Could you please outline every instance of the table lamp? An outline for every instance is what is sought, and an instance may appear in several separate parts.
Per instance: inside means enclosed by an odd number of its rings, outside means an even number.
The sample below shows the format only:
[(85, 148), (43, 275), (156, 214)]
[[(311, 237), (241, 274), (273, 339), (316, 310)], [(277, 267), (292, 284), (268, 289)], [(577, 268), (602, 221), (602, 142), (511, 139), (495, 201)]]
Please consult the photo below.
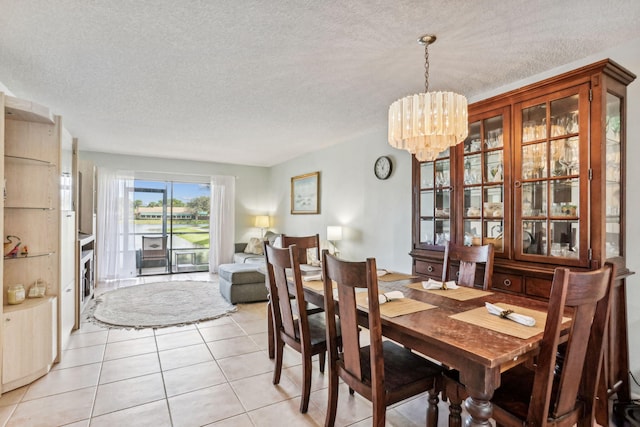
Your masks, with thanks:
[(257, 215), (255, 219), (255, 227), (259, 227), (261, 230), (261, 238), (264, 238), (265, 233), (265, 229), (269, 227), (270, 223), (269, 218), (269, 216), (265, 215)]
[(342, 236), (343, 234), (341, 226), (327, 226), (327, 240), (333, 245), (334, 249), (334, 255), (338, 257), (339, 251), (337, 247), (336, 242), (342, 240)]

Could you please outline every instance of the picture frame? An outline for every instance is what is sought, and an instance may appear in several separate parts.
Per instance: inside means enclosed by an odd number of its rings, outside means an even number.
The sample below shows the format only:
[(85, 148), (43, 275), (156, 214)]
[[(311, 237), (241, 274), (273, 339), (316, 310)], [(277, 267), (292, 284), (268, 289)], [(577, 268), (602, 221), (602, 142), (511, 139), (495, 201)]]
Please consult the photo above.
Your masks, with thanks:
[(291, 177), (291, 214), (319, 214), (319, 176), (320, 172), (313, 172), (302, 175)]

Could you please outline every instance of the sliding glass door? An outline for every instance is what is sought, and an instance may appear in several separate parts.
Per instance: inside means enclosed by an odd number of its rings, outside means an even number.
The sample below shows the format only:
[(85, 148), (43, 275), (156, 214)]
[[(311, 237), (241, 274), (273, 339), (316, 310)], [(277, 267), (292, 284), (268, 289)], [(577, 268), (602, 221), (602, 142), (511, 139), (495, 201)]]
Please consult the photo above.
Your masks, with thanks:
[(136, 264), (139, 275), (208, 271), (209, 245), (210, 188), (208, 184), (201, 184), (167, 181), (135, 180), (134, 188)]

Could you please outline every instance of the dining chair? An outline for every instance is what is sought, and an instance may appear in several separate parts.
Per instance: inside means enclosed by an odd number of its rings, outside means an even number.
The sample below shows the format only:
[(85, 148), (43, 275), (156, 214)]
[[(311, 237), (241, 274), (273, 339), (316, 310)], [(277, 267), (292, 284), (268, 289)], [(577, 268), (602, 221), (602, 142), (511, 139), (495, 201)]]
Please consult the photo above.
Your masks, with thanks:
[[(451, 280), (452, 262), (459, 262), (456, 284), (460, 286), (476, 287), (476, 272), (479, 265), (484, 265), (482, 289), (487, 291), (490, 287), (493, 273), (494, 253), (493, 243), (481, 246), (464, 246), (453, 244), (447, 240), (445, 247), (442, 277), (443, 281)], [(445, 370), (443, 374), (442, 389), (442, 398), (449, 401), (449, 427), (459, 427), (461, 423), (462, 400), (467, 397), (466, 389), (459, 381), (459, 373), (455, 370)]]
[[(319, 234), (304, 236), (288, 236), (285, 234), (281, 234), (281, 243), (283, 248), (287, 248), (292, 245), (296, 245), (298, 252), (299, 252), (298, 257), (300, 264), (308, 264), (310, 260), (309, 253), (313, 254), (316, 260), (320, 260), (320, 243)], [(267, 322), (268, 344), (268, 351), (269, 357), (273, 359), (275, 356), (273, 319), (271, 318), (270, 301), (267, 302)], [(313, 306), (308, 306), (307, 308), (309, 313), (314, 313), (323, 312), (320, 308)]]
[(319, 355), (320, 372), (324, 372), (327, 347), (325, 327), (325, 318), (324, 313), (308, 314), (306, 310), (296, 308), (306, 306), (305, 302), (298, 256), (300, 252), (294, 244), (286, 248), (276, 248), (265, 242), (264, 246), (271, 301), (271, 309), (274, 327), (275, 361), (273, 383), (278, 384), (281, 376), (283, 353), (285, 344), (300, 353), (302, 357), (302, 371), (303, 375), (302, 396), (299, 412), (306, 413), (308, 408), (311, 384), (312, 356)]
[[(494, 418), (498, 426), (572, 426), (585, 427), (594, 425), (595, 405), (599, 376), (602, 366), (604, 342), (611, 308), (610, 297), (614, 285), (615, 265), (608, 263), (599, 270), (583, 272), (575, 272), (559, 267), (555, 269), (544, 331), (539, 353), (532, 369), (520, 365), (502, 374), (501, 385), (495, 392), (492, 401)], [(571, 316), (572, 322), (568, 335), (561, 337), (563, 315)], [(561, 344), (564, 356), (559, 367), (556, 358)]]
[(475, 283), (476, 271), (479, 264), (484, 264), (484, 272), (482, 286), (482, 290), (490, 289), (493, 272), (494, 252), (493, 244), (489, 244), (481, 246), (465, 246), (453, 244), (447, 241), (445, 247), (442, 280), (445, 281), (452, 280), (451, 275), (451, 265), (453, 260), (459, 262), (459, 267), (456, 279), (456, 284), (461, 286), (474, 287)]
[(166, 267), (168, 265), (167, 236), (142, 236), (142, 245), (140, 253), (139, 274), (142, 274), (142, 270), (148, 261), (158, 261), (162, 263), (162, 265)]
[[(370, 258), (363, 262), (344, 261), (323, 250), (322, 255), (325, 309), (329, 358), (329, 391), (325, 427), (331, 427), (335, 425), (338, 397), (339, 377), (349, 386), (350, 392), (356, 392), (373, 403), (373, 426), (380, 427), (385, 425), (386, 407), (395, 403), (424, 392), (429, 392), (429, 403), (427, 409), (427, 425), (436, 426), (438, 417), (437, 396), (441, 367), (434, 363), (391, 341), (382, 339), (382, 329), (378, 296), (377, 268), (375, 259)], [(369, 345), (361, 347), (356, 302), (356, 289), (366, 289), (368, 300), (368, 319)], [(343, 347), (341, 353), (338, 348), (338, 326), (335, 319), (338, 312)], [(336, 282), (337, 290), (333, 291), (333, 282)]]
[[(295, 244), (299, 252), (299, 259), (301, 264), (308, 264), (313, 260), (320, 261), (320, 243), (319, 234), (304, 236), (290, 236), (283, 233), (281, 237), (282, 245), (285, 248)], [(313, 257), (308, 256), (313, 254)]]

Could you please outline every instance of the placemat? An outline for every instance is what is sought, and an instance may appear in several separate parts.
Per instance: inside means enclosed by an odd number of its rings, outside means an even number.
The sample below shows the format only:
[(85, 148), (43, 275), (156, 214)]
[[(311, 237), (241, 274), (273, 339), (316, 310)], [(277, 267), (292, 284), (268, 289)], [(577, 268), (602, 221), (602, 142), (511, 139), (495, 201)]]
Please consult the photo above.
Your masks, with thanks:
[[(547, 314), (544, 312), (506, 304), (500, 303), (496, 305), (505, 310), (509, 309), (520, 314), (531, 316), (536, 320), (536, 325), (531, 327), (522, 325), (514, 321), (490, 314), (484, 306), (450, 316), (451, 318), (469, 323), (512, 336), (523, 339), (528, 339), (544, 331)], [(571, 318), (563, 317), (563, 323), (570, 322)]]
[[(401, 298), (399, 299), (395, 299), (380, 305), (380, 312), (382, 316), (389, 317), (395, 317), (413, 313), (434, 308), (436, 308), (436, 306), (419, 301), (407, 298)], [(356, 302), (359, 307), (368, 310), (367, 292), (356, 293)]]
[(423, 288), (421, 282), (416, 283), (412, 283), (407, 285), (407, 287), (414, 289), (439, 295), (461, 301), (464, 301), (489, 295), (493, 295), (493, 292), (485, 291), (473, 288), (467, 287), (460, 287), (456, 289), (441, 290), (437, 289), (428, 290)]
[(387, 273), (387, 274), (378, 277), (378, 280), (384, 282), (390, 282), (410, 279), (418, 277), (416, 276), (410, 275), (402, 273), (388, 272)]
[[(321, 293), (324, 291), (324, 285), (323, 281), (319, 280), (315, 281), (303, 281), (303, 287), (305, 287)], [(337, 284), (334, 281), (333, 285), (333, 289), (337, 288)]]

